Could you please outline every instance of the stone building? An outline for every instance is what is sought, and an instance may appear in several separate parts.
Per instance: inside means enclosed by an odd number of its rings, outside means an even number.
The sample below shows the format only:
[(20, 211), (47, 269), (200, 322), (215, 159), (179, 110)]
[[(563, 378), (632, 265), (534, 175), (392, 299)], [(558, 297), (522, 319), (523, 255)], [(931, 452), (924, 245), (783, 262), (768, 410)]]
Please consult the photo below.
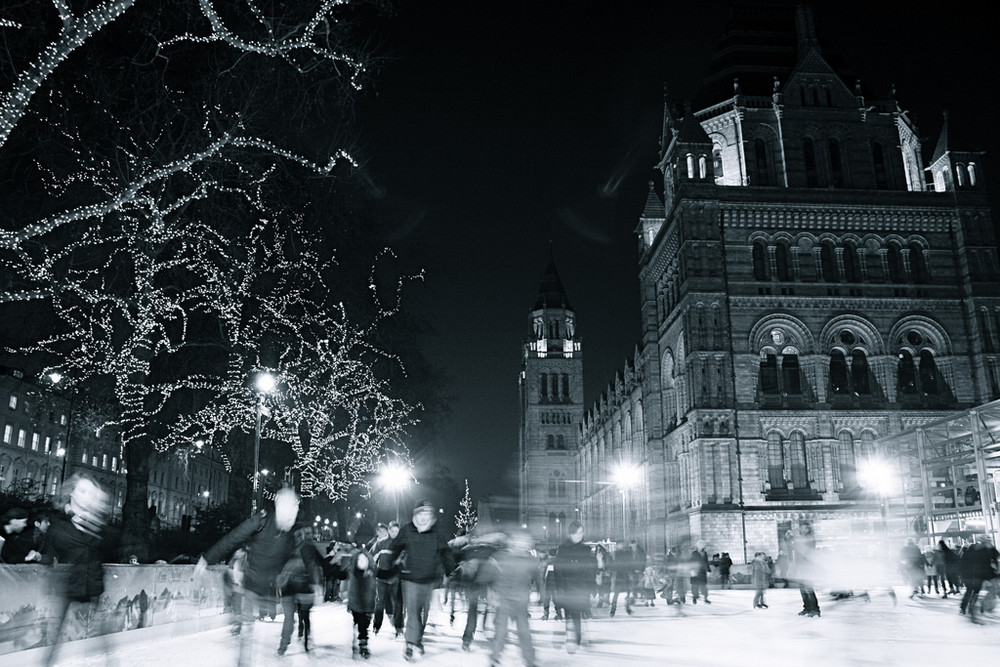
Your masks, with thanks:
[[(535, 507), (548, 475), (576, 463), (576, 507), (592, 535), (616, 539), (637, 537), (651, 554), (704, 539), (712, 552), (728, 551), (737, 563), (761, 548), (775, 555), (786, 537), (808, 522), (821, 542), (875, 529), (879, 508), (863, 478), (866, 464), (893, 455), (876, 447), (875, 440), (1000, 396), (1000, 272), (980, 153), (956, 150), (946, 124), (929, 158), (924, 157), (917, 129), (897, 100), (872, 95), (817, 36), (809, 9), (737, 6), (698, 96), (682, 110), (666, 102), (659, 164), (663, 185), (653, 183), (637, 229), (643, 329), (635, 359), (582, 417), (566, 451), (549, 452), (535, 433), (539, 374), (581, 364), (578, 355), (530, 355), (547, 340), (544, 325), (528, 347), (522, 380), (522, 462), (528, 506)], [(631, 466), (641, 469), (640, 479), (627, 483), (614, 471)], [(572, 312), (537, 307), (532, 316)], [(560, 403), (573, 416), (580, 406)]]

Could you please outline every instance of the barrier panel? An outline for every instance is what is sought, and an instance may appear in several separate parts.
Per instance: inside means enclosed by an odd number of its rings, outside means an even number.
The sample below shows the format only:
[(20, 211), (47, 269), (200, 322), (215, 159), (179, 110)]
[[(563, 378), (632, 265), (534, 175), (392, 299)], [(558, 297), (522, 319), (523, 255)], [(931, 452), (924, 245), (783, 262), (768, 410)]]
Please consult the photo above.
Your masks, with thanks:
[[(105, 590), (92, 614), (85, 604), (71, 603), (60, 639), (64, 642), (223, 614), (230, 611), (228, 595), (223, 580), (224, 566), (210, 567), (196, 583), (193, 577), (194, 565), (129, 565), (105, 564), (104, 569)], [(55, 630), (54, 610), (58, 608), (57, 595), (58, 577), (65, 574), (70, 566), (0, 565), (0, 655), (53, 643)]]

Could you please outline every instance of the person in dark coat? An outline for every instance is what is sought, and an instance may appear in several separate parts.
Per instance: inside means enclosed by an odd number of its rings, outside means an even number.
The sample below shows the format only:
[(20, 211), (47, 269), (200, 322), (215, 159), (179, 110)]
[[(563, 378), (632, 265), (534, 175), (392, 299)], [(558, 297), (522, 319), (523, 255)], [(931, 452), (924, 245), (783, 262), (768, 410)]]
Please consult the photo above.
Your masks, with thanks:
[(718, 568), (720, 576), (721, 589), (731, 589), (732, 587), (730, 576), (731, 576), (731, 569), (733, 562), (728, 552), (723, 552), (721, 557), (718, 560)]
[(590, 594), (593, 588), (596, 574), (596, 560), (589, 546), (583, 543), (584, 527), (579, 521), (572, 521), (568, 527), (569, 538), (558, 548), (553, 562), (556, 588), (556, 599), (565, 612), (567, 637), (566, 650), (573, 654), (579, 647), (582, 641), (582, 616), (590, 609)]
[(525, 667), (533, 667), (535, 663), (535, 655), (529, 626), (528, 607), (532, 583), (537, 583), (539, 573), (535, 559), (531, 552), (532, 541), (529, 535), (522, 531), (512, 532), (505, 547), (496, 554), (497, 575), (492, 584), (492, 589), (497, 601), (497, 607), (494, 619), (495, 634), (490, 658), (491, 667), (499, 665), (506, 641), (509, 623), (513, 621), (517, 628), (518, 638)]
[(701, 594), (706, 604), (712, 604), (708, 597), (708, 590), (707, 581), (709, 566), (709, 558), (706, 551), (706, 543), (700, 540), (696, 545), (696, 549), (692, 551), (690, 559), (691, 565), (691, 573), (690, 577), (692, 601), (696, 605)]
[(32, 556), (32, 547), (31, 532), (27, 530), (29, 514), (24, 508), (12, 508), (3, 514), (3, 518), (0, 522), (0, 536), (3, 540), (0, 550), (0, 563), (15, 565), (22, 564), (35, 560)]
[(390, 531), (398, 535), (399, 528), (398, 523), (392, 521), (389, 527), (380, 524), (377, 528), (375, 541), (370, 552), (375, 562), (377, 588), (373, 624), (375, 634), (379, 634), (385, 614), (390, 615), (397, 637), (403, 634), (403, 613), (399, 577), (399, 566), (392, 559), (392, 545), (394, 538)]
[(357, 651), (360, 656), (366, 659), (370, 657), (370, 651), (368, 645), (368, 629), (371, 622), (376, 603), (377, 580), (374, 560), (366, 550), (359, 548), (352, 557), (348, 573), (348, 602), (347, 606), (352, 615), (354, 625), (357, 629)]
[(943, 598), (947, 598), (949, 594), (956, 595), (960, 592), (960, 557), (958, 553), (947, 545), (943, 540), (939, 540), (938, 546), (942, 554), (944, 566), (945, 586), (945, 591)]
[(283, 655), (289, 645), (294, 624), (294, 616), (298, 615), (299, 638), (303, 639), (305, 653), (309, 652), (310, 630), (311, 630), (310, 613), (316, 598), (322, 596), (321, 571), (322, 567), (319, 553), (312, 544), (309, 537), (311, 532), (307, 527), (299, 527), (294, 532), (295, 547), (289, 559), (283, 567), (277, 578), (277, 589), (280, 594), (283, 613), (283, 623), (278, 654)]
[[(56, 606), (54, 612), (54, 633), (46, 664), (55, 664), (60, 638), (71, 602), (80, 603), (86, 607), (84, 614), (91, 615), (95, 612), (104, 588), (102, 556), (104, 550), (103, 533), (110, 511), (110, 497), (95, 480), (83, 474), (75, 474), (64, 485), (63, 511), (54, 517), (47, 532), (47, 553), (52, 556), (50, 562), (69, 566), (68, 570), (54, 580)], [(99, 636), (106, 637), (106, 633), (99, 632)]]
[(998, 552), (987, 535), (980, 535), (976, 543), (967, 548), (962, 557), (960, 565), (961, 576), (966, 589), (960, 605), (960, 614), (967, 614), (973, 623), (983, 623), (978, 617), (978, 598), (984, 582), (997, 576)]
[(610, 604), (610, 617), (616, 614), (619, 596), (624, 593), (625, 601), (625, 610), (628, 615), (632, 615), (632, 593), (633, 563), (632, 552), (626, 549), (610, 560), (610, 569), (612, 573), (612, 580), (613, 592)]
[(405, 612), (405, 633), (406, 645), (403, 656), (409, 661), (414, 660), (414, 650), (424, 653), (422, 640), (429, 613), (431, 597), (434, 589), (441, 581), (444, 576), (450, 576), (455, 568), (455, 561), (445, 533), (437, 524), (437, 514), (434, 505), (427, 501), (422, 501), (414, 508), (412, 521), (401, 528), (399, 535), (393, 543), (391, 557), (394, 562), (401, 558), (400, 568)]
[(275, 602), (273, 598), (278, 575), (291, 556), (295, 546), (295, 541), (292, 532), (297, 517), (300, 501), (295, 491), (289, 488), (283, 488), (276, 493), (273, 511), (261, 510), (235, 528), (204, 553), (197, 563), (194, 574), (196, 578), (203, 574), (208, 564), (218, 562), (239, 548), (246, 546), (248, 554), (244, 569), (243, 582), (245, 598), (243, 604), (239, 664), (251, 664), (252, 632), (255, 610), (264, 606), (273, 606)]

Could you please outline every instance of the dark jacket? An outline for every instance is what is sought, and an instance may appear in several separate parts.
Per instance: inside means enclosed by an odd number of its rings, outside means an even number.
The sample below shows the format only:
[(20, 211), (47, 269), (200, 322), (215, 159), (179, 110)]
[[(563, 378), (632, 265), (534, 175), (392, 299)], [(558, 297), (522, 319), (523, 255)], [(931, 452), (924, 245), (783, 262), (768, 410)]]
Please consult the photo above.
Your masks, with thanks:
[(706, 583), (709, 566), (709, 559), (707, 553), (702, 550), (694, 550), (691, 554), (691, 573), (690, 577), (693, 582)]
[(25, 559), (34, 548), (35, 544), (32, 535), (31, 528), (27, 528), (20, 533), (4, 534), (5, 540), (0, 551), (0, 562), (13, 565), (22, 564), (26, 563)]
[(290, 559), (294, 546), (294, 537), (291, 532), (279, 531), (272, 514), (262, 510), (242, 523), (220, 540), (203, 555), (208, 563), (215, 563), (226, 557), (239, 547), (246, 545), (247, 551), (247, 559), (244, 574), (244, 585), (246, 589), (261, 595), (268, 595), (284, 565)]
[(496, 595), (502, 602), (518, 609), (522, 608), (526, 609), (529, 602), (532, 583), (538, 584), (538, 570), (536, 558), (529, 552), (505, 549), (495, 554), (495, 560), (498, 574), (493, 583), (492, 587)]
[(964, 581), (981, 581), (993, 578), (996, 574), (994, 568), (997, 561), (997, 551), (992, 545), (974, 544), (967, 548), (961, 558), (960, 568), (961, 576)]
[(403, 554), (403, 560), (400, 565), (400, 579), (416, 583), (430, 583), (440, 580), (442, 576), (451, 574), (455, 567), (455, 561), (447, 538), (436, 522), (426, 532), (420, 533), (412, 522), (402, 527), (392, 547), (392, 557), (394, 562)]
[(583, 610), (589, 607), (589, 597), (594, 587), (596, 568), (596, 560), (589, 546), (582, 542), (576, 543), (568, 539), (558, 549), (553, 562), (556, 588), (556, 598), (560, 605), (575, 610)]
[(280, 572), (277, 578), (278, 591), (284, 596), (298, 596), (304, 599), (313, 593), (314, 587), (321, 586), (321, 574), (322, 566), (320, 556), (314, 545), (307, 539), (303, 539), (293, 550), (291, 555)]
[[(371, 613), (375, 611), (376, 581), (375, 568), (372, 556), (360, 548), (353, 554), (348, 571), (348, 609), (352, 612), (358, 612)], [(358, 557), (364, 553), (368, 559), (368, 566), (365, 570), (358, 569)]]
[(104, 584), (102, 559), (103, 551), (102, 537), (80, 529), (73, 523), (68, 515), (61, 514), (52, 518), (48, 534), (48, 544), (47, 551), (61, 564), (70, 564), (65, 592), (68, 599), (81, 602), (86, 602), (96, 599), (104, 592)]
[(398, 578), (399, 570), (399, 566), (394, 561), (392, 548), (394, 540), (390, 536), (375, 542), (371, 550), (371, 555), (375, 559), (376, 567), (376, 575), (378, 579), (385, 581), (392, 581)]

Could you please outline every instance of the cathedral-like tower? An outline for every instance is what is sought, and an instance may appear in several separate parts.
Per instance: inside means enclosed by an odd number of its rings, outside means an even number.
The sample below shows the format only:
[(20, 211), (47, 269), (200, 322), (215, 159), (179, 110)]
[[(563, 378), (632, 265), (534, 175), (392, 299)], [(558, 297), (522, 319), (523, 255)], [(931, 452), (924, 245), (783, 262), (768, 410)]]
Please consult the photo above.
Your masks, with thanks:
[(564, 538), (566, 523), (576, 518), (577, 487), (575, 467), (578, 431), (583, 412), (583, 369), (581, 341), (576, 329), (576, 315), (569, 302), (554, 263), (551, 259), (543, 276), (537, 300), (530, 314), (531, 336), (522, 347), (522, 366), (519, 379), (520, 398), (519, 452), (520, 500), (519, 514), (521, 523), (526, 525), (538, 544), (556, 544)]
[[(659, 165), (663, 188), (653, 188), (639, 223), (643, 337), (634, 365), (642, 396), (627, 391), (588, 412), (582, 426), (579, 458), (587, 469), (606, 467), (629, 451), (643, 471), (640, 506), (626, 525), (651, 553), (701, 540), (739, 560), (758, 549), (775, 555), (787, 536), (808, 523), (821, 541), (841, 539), (854, 532), (879, 530), (879, 501), (862, 479), (866, 466), (892, 457), (875, 443), (878, 439), (1000, 397), (1000, 272), (980, 153), (955, 150), (946, 125), (931, 158), (925, 163), (915, 126), (893, 96), (873, 97), (818, 38), (808, 8), (769, 8), (758, 3), (736, 6), (720, 50), (694, 103), (683, 110), (666, 103)], [(599, 532), (615, 536), (614, 490), (591, 483), (580, 491), (585, 520)], [(895, 535), (913, 534), (907, 522), (922, 504), (917, 485), (902, 485), (894, 504), (905, 509), (889, 519)], [(628, 436), (626, 408), (634, 416), (640, 407), (645, 421)]]

